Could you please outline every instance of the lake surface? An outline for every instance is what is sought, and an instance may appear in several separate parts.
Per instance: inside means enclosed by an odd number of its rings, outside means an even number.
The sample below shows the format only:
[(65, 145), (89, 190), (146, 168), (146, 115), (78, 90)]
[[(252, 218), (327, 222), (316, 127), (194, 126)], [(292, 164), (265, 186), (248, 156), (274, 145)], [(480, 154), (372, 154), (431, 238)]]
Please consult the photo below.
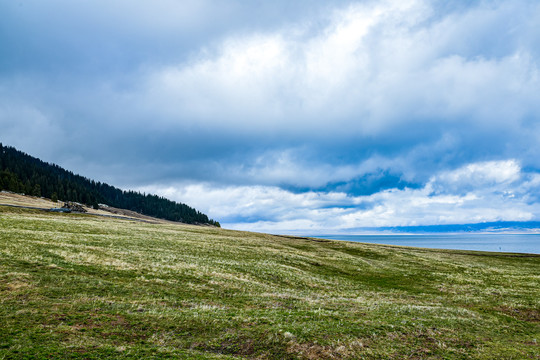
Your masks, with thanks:
[(347, 241), (394, 245), (442, 249), (473, 250), (484, 251), (525, 253), (540, 254), (540, 234), (437, 234), (423, 234), (419, 235), (318, 235), (312, 237)]

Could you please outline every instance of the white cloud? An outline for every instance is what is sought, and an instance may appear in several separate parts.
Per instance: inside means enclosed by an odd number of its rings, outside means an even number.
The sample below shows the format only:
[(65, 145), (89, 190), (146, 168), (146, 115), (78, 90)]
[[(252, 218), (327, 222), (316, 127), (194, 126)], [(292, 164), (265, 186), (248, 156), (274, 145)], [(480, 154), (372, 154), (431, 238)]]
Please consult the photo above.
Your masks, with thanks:
[[(193, 205), (222, 222), (223, 226), (234, 229), (280, 233), (297, 233), (310, 234), (325, 232), (346, 232), (365, 227), (399, 226), (441, 224), (457, 224), (504, 220), (511, 221), (525, 221), (538, 218), (540, 214), (540, 205), (529, 201), (528, 194), (540, 190), (540, 175), (526, 175), (514, 159), (468, 164), (460, 168), (435, 175), (422, 189), (392, 189), (379, 192), (369, 196), (352, 196), (339, 192), (313, 192), (295, 193), (271, 186), (238, 186), (218, 187), (210, 184), (182, 185), (164, 187), (152, 186), (138, 189), (142, 191), (152, 192)], [(471, 185), (468, 192), (460, 193), (464, 183)], [(445, 188), (445, 193), (433, 193), (433, 188)]]
[(295, 212), (299, 209), (312, 213), (318, 212), (322, 208), (353, 203), (353, 199), (348, 198), (345, 193), (331, 193), (327, 194), (312, 192), (297, 194), (272, 186), (233, 186), (223, 187), (200, 184), (180, 185), (164, 187), (155, 186), (141, 187), (139, 191), (151, 192), (159, 194), (175, 200), (191, 204), (217, 218), (271, 218), (284, 220), (291, 217), (296, 217)]
[(519, 126), (519, 120), (532, 111), (536, 112), (540, 109), (533, 94), (540, 92), (538, 65), (527, 48), (519, 48), (519, 35), (513, 37), (514, 47), (496, 56), (485, 56), (479, 48), (474, 54), (455, 43), (470, 29), (469, 39), (479, 35), (471, 31), (478, 28), (477, 22), (504, 27), (502, 13), (506, 11), (521, 14), (522, 8), (481, 6), (470, 10), (475, 16), (451, 14), (441, 19), (433, 18), (435, 11), (428, 1), (395, 1), (354, 5), (329, 14), (329, 23), (324, 29), (313, 32), (312, 28), (301, 24), (289, 26), (278, 31), (230, 37), (212, 51), (203, 51), (191, 61), (156, 69), (147, 78), (152, 94), (142, 94), (151, 105), (165, 110), (171, 119), (209, 124), (221, 130), (248, 132), (256, 134), (283, 132), (300, 136), (307, 134), (344, 135), (379, 135), (391, 130), (395, 125), (428, 126), (432, 121), (473, 122), (482, 127), (490, 126), (503, 129)]
[(460, 191), (462, 192), (474, 189), (480, 189), (485, 188), (490, 190), (499, 189), (503, 190), (515, 182), (521, 179), (521, 168), (517, 161), (513, 159), (504, 161), (492, 161), (468, 164), (458, 169), (441, 173), (432, 178), (427, 186), (438, 192), (442, 192), (446, 193), (451, 192), (455, 193)]

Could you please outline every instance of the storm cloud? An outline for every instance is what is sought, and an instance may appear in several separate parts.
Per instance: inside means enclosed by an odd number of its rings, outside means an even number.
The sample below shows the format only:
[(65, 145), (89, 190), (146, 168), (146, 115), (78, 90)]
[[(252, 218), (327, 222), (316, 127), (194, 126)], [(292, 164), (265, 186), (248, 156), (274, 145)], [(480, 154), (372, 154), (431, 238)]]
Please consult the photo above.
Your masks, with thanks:
[(22, 1), (1, 4), (0, 41), (4, 50), (0, 62), (0, 141), (92, 178), (123, 187), (154, 192), (193, 205), (229, 227), (251, 230), (291, 232), (353, 230), (365, 226), (422, 225), (505, 220), (540, 220), (537, 194), (540, 163), (540, 66), (540, 4), (533, 1), (485, 1), (468, 5), (425, 0), (304, 2), (183, 1), (161, 0), (149, 4), (122, 2)]

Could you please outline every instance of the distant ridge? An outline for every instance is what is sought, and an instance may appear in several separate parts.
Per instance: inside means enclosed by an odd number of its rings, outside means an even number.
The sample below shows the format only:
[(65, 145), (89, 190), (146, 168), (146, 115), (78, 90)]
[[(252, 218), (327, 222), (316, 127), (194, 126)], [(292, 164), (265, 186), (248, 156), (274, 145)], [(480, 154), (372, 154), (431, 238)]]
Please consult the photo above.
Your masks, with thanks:
[(0, 190), (6, 190), (29, 195), (46, 197), (55, 200), (79, 202), (97, 208), (100, 203), (115, 207), (138, 212), (142, 214), (162, 219), (192, 224), (204, 224), (216, 226), (220, 226), (219, 222), (210, 219), (204, 214), (185, 204), (175, 202), (156, 195), (147, 195), (132, 191), (124, 191), (108, 184), (94, 181), (66, 170), (57, 165), (47, 163), (9, 146), (5, 146), (0, 143)]

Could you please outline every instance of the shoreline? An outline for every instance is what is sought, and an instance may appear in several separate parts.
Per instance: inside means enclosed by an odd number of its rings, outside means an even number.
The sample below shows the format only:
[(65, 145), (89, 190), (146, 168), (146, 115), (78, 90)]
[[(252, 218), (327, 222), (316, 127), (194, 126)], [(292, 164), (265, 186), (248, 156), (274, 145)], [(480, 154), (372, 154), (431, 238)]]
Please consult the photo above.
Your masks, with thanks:
[[(445, 234), (441, 233), (431, 234), (424, 233), (422, 234), (371, 234), (349, 235), (330, 234), (316, 235), (309, 235), (309, 237), (320, 239), (325, 239), (358, 243), (375, 244), (393, 246), (399, 246), (440, 250), (477, 251), (495, 253), (509, 253), (533, 255), (540, 256), (540, 234), (480, 233), (451, 233)], [(497, 242), (489, 241), (497, 238)]]

